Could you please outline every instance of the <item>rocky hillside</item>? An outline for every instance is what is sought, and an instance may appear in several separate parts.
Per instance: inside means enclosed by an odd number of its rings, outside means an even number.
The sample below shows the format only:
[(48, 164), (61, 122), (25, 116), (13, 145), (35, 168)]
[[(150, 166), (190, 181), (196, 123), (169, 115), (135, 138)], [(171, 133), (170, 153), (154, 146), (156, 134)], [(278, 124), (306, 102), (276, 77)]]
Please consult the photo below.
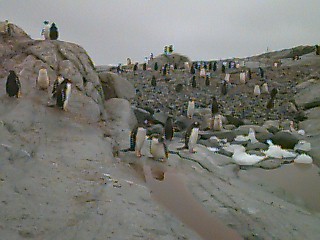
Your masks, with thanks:
[[(185, 99), (194, 96), (197, 100), (197, 113), (194, 118), (203, 121), (208, 110), (209, 98), (216, 90), (222, 114), (240, 118), (247, 124), (254, 124), (260, 144), (256, 151), (265, 145), (266, 135), (281, 132), (280, 124), (285, 115), (276, 119), (282, 99), (279, 93), (275, 109), (269, 115), (275, 121), (279, 120), (279, 126), (258, 126), (265, 122), (255, 116), (264, 115), (257, 102), (255, 109), (247, 103), (241, 107), (235, 103), (242, 97), (237, 95), (236, 81), (230, 88), (229, 95), (220, 98), (219, 90), (220, 78), (224, 76), (218, 72), (213, 74), (209, 90), (201, 82), (195, 90), (186, 85), (178, 95), (174, 89), (178, 82), (184, 83), (192, 76), (181, 68), (165, 77), (152, 71), (142, 71), (121, 73), (97, 72), (85, 50), (76, 44), (53, 40), (33, 40), (20, 28), (11, 23), (11, 36), (0, 32), (0, 239), (151, 239), (210, 239), (216, 235), (220, 239), (318, 239), (320, 219), (318, 212), (306, 207), (302, 201), (284, 194), (284, 190), (260, 183), (256, 180), (244, 181), (239, 174), (250, 170), (241, 170), (230, 156), (212, 136), (223, 138), (228, 135), (228, 142), (233, 142), (236, 134), (247, 134), (249, 125), (237, 126), (227, 123), (223, 131), (216, 132), (211, 129), (202, 132), (194, 154), (184, 150), (176, 154), (170, 154), (167, 162), (158, 162), (151, 159), (148, 140), (144, 145), (141, 158), (136, 157), (134, 153), (117, 151), (129, 147), (129, 131), (139, 122), (149, 119), (148, 133), (161, 131), (168, 112), (174, 116), (177, 132), (172, 142), (168, 142), (170, 150), (175, 151), (181, 146), (185, 128), (190, 122), (185, 116)], [(303, 94), (318, 85), (318, 66), (311, 54), (303, 57), (299, 63), (284, 62), (281, 68), (265, 70), (271, 85), (279, 87), (280, 91), (295, 100), (298, 109), (288, 116), (298, 122), (298, 111), (308, 118), (299, 124), (305, 128), (309, 141), (318, 137), (315, 123), (319, 117), (316, 98), (305, 98)], [(67, 113), (51, 104), (50, 94), (53, 81), (59, 73), (72, 80), (72, 93)], [(13, 69), (18, 74), (22, 87), (22, 98), (9, 98), (5, 92), (5, 85), (8, 71)], [(38, 72), (42, 66), (49, 71), (50, 85), (48, 92), (39, 90), (35, 83)], [(253, 167), (276, 168), (285, 163), (292, 164), (293, 159), (268, 159)], [(252, 102), (250, 83), (241, 88)], [(218, 144), (221, 151), (215, 154), (208, 148), (209, 144)], [(150, 78), (155, 73), (158, 87), (150, 87)], [(292, 84), (280, 78), (278, 74), (291, 77)], [(245, 117), (238, 114), (239, 109), (250, 110)], [(237, 79), (236, 72), (232, 72), (231, 83)], [(249, 151), (250, 143), (242, 143)], [(290, 93), (290, 86), (299, 93)]]

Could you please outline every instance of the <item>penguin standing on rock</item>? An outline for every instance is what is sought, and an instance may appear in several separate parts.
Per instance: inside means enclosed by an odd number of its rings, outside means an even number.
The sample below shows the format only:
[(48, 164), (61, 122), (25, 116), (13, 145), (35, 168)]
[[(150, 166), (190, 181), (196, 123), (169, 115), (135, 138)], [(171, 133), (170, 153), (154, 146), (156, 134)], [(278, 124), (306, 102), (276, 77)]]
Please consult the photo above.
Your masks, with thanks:
[(221, 91), (222, 95), (226, 95), (227, 93), (227, 83), (228, 85), (227, 81), (224, 80), (222, 86), (221, 87)]
[(132, 130), (132, 131), (130, 135), (130, 149), (131, 151), (135, 151), (137, 157), (142, 157), (141, 150), (143, 146), (145, 141), (146, 135), (147, 132), (145, 128), (137, 126)]
[(191, 153), (195, 153), (194, 148), (197, 142), (198, 138), (199, 130), (199, 126), (200, 126), (199, 122), (196, 121), (192, 123), (188, 128), (185, 135), (185, 145), (182, 147), (177, 149), (180, 150), (185, 149), (189, 149), (190, 154)]
[(219, 108), (218, 103), (215, 96), (213, 96), (212, 99), (212, 103), (211, 108), (212, 116), (214, 116), (219, 112)]
[(196, 82), (196, 76), (195, 75), (192, 77), (191, 86), (192, 84), (192, 88), (196, 88), (197, 83)]
[(56, 80), (55, 81), (53, 85), (52, 94), (52, 98), (56, 98), (57, 90), (59, 86), (64, 80), (63, 76), (62, 75), (58, 75)]
[(46, 68), (41, 68), (39, 71), (37, 80), (36, 84), (40, 90), (46, 90), (49, 86), (49, 79), (48, 75), (47, 70)]
[(258, 97), (258, 95), (259, 97), (261, 93), (260, 89), (260, 86), (259, 85), (255, 85), (254, 90), (254, 96)]
[(195, 109), (195, 103), (194, 99), (192, 99), (188, 102), (187, 113), (187, 117), (191, 119), (192, 119)]
[(69, 79), (65, 79), (59, 86), (57, 89), (56, 94), (57, 99), (56, 100), (56, 104), (57, 106), (65, 111), (67, 111), (67, 107), (71, 94), (71, 82)]
[(154, 159), (155, 160), (162, 160), (164, 161), (168, 159), (168, 149), (164, 141), (164, 140), (163, 136), (157, 134), (153, 134), (155, 135), (151, 136), (150, 147), (150, 152)]
[(54, 24), (53, 22), (50, 28), (50, 39), (53, 40), (57, 40), (59, 35), (58, 31), (58, 27), (57, 29), (55, 22)]
[(10, 70), (7, 78), (6, 87), (6, 93), (7, 93), (9, 97), (15, 97), (19, 98), (21, 94), (21, 84), (19, 78), (13, 70)]
[(166, 140), (170, 140), (170, 142), (173, 138), (174, 131), (173, 124), (173, 120), (171, 116), (168, 116), (168, 117), (165, 124), (164, 131), (165, 131), (164, 134)]
[(50, 40), (50, 28), (49, 21), (44, 21), (43, 24), (44, 22), (44, 26), (41, 32), (41, 35), (44, 36), (45, 41), (46, 40)]

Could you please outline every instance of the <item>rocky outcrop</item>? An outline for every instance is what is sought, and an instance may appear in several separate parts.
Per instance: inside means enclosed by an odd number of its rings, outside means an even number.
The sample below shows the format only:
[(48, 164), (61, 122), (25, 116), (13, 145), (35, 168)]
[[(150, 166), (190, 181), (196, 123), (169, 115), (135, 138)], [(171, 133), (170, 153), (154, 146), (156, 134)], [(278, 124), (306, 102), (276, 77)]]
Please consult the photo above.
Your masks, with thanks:
[(298, 92), (299, 93), (295, 95), (295, 101), (297, 104), (297, 105), (306, 109), (308, 109), (320, 106), (320, 98), (319, 94), (320, 90), (320, 83), (318, 82), (316, 83), (310, 84), (310, 85)]
[(118, 75), (114, 73), (110, 72), (100, 72), (99, 75), (100, 81), (104, 92), (105, 100), (107, 100), (111, 98), (123, 98), (129, 100), (135, 97), (135, 90), (133, 86), (129, 81)]
[[(101, 116), (105, 119), (106, 117), (104, 107), (104, 95), (98, 74), (96, 72), (92, 61), (85, 50), (77, 44), (53, 40), (36, 40), (30, 39), (26, 33), (21, 29), (13, 24), (10, 24), (13, 30), (13, 34), (10, 36), (3, 36), (0, 42), (0, 55), (2, 58), (2, 69), (0, 69), (0, 77), (6, 77), (8, 71), (12, 69), (18, 73), (21, 82), (23, 86), (29, 84), (34, 85), (40, 68), (43, 67), (47, 69), (50, 80), (50, 84), (52, 85), (58, 74), (63, 76), (72, 80), (73, 86), (86, 95), (92, 98), (99, 107)], [(27, 93), (26, 89), (22, 87), (22, 93)]]
[(161, 65), (162, 66), (163, 66), (168, 63), (168, 64), (172, 64), (177, 66), (179, 68), (184, 68), (184, 64), (185, 62), (189, 62), (191, 65), (191, 60), (187, 57), (177, 53), (172, 53), (174, 54), (168, 55), (162, 54), (158, 56), (156, 56), (153, 60), (149, 61), (148, 65), (153, 69), (154, 68), (154, 64), (157, 62), (160, 70)]

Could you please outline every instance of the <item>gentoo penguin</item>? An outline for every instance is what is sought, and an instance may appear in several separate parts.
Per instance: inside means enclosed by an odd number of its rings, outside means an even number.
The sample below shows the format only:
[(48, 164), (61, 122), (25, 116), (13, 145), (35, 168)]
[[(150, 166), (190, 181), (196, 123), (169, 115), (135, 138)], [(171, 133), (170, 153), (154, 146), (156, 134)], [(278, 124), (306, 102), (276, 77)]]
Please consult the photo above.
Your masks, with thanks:
[(263, 78), (264, 78), (264, 70), (260, 67), (259, 68), (260, 77)]
[(143, 146), (145, 141), (146, 135), (147, 132), (145, 128), (137, 126), (131, 131), (130, 138), (130, 149), (131, 151), (135, 151), (137, 157), (141, 157), (141, 150)]
[(216, 71), (217, 67), (217, 63), (218, 62), (214, 61), (213, 66), (213, 71)]
[(225, 73), (225, 66), (226, 65), (222, 64), (222, 68), (221, 69), (222, 73)]
[(269, 84), (265, 83), (261, 86), (261, 93), (268, 94), (269, 92), (268, 85)]
[(137, 72), (138, 68), (138, 63), (136, 62), (133, 67), (133, 68), (134, 74), (136, 70)]
[(199, 122), (195, 121), (189, 126), (185, 134), (185, 144), (182, 148), (178, 148), (179, 150), (184, 149), (189, 149), (190, 154), (191, 153), (195, 153), (194, 148), (197, 142), (198, 138), (199, 130), (199, 126), (200, 126)]
[(218, 103), (215, 96), (212, 97), (212, 101), (211, 108), (212, 116), (216, 115), (219, 111), (219, 108)]
[(230, 81), (230, 74), (228, 73), (226, 74), (225, 75), (225, 79), (224, 80), (229, 83)]
[(213, 130), (216, 131), (221, 131), (222, 129), (222, 118), (220, 114), (216, 115), (215, 114), (213, 125)]
[(190, 73), (194, 75), (195, 73), (195, 69), (193, 63), (190, 69)]
[(190, 69), (189, 62), (184, 62), (184, 69), (187, 71), (191, 70)]
[(255, 85), (253, 93), (255, 97), (256, 95), (256, 97), (259, 96), (261, 94), (260, 90), (260, 86), (259, 85)]
[(194, 112), (195, 108), (195, 104), (194, 99), (192, 99), (188, 102), (187, 113), (187, 117), (191, 119), (192, 119)]
[(245, 84), (246, 82), (246, 76), (245, 72), (242, 71), (240, 74), (240, 83)]
[(197, 76), (193, 75), (191, 84), (193, 88), (196, 88), (197, 83), (196, 82), (196, 77)]
[(45, 41), (46, 40), (50, 40), (50, 26), (48, 21), (44, 21), (44, 26), (42, 30), (41, 35), (44, 36)]
[(151, 85), (154, 87), (156, 87), (157, 84), (156, 79), (156, 78), (153, 74), (151, 81)]
[(56, 91), (56, 95), (57, 99), (56, 101), (56, 105), (66, 111), (67, 111), (67, 107), (69, 99), (70, 99), (71, 93), (71, 82), (69, 79), (65, 79), (58, 87)]
[(50, 28), (50, 39), (53, 40), (57, 40), (59, 35), (58, 31), (58, 27), (57, 29), (55, 22), (54, 24), (53, 22)]
[(173, 126), (173, 120), (171, 116), (168, 116), (168, 117), (165, 124), (164, 131), (164, 135), (166, 140), (170, 140), (170, 141), (172, 140), (174, 131)]
[(205, 78), (206, 76), (206, 72), (204, 68), (202, 67), (200, 70), (200, 74), (199, 74), (201, 78)]
[(158, 64), (159, 63), (155, 62), (154, 67), (154, 71), (158, 71)]
[(270, 97), (272, 98), (276, 98), (275, 97), (278, 92), (277, 88), (273, 88), (270, 93)]
[(221, 87), (221, 91), (222, 95), (226, 95), (227, 93), (227, 83), (228, 85), (227, 81), (224, 80), (222, 86)]
[(21, 94), (21, 84), (18, 77), (14, 71), (12, 70), (10, 70), (7, 78), (6, 87), (6, 93), (11, 97), (15, 96), (15, 97), (19, 98)]
[(210, 84), (210, 79), (209, 75), (206, 75), (205, 84), (207, 86), (211, 85)]
[(267, 114), (269, 111), (269, 110), (273, 108), (274, 106), (274, 98), (271, 97), (268, 101), (266, 107), (268, 111)]
[(57, 90), (59, 86), (64, 80), (65, 79), (61, 76), (63, 75), (58, 75), (56, 80), (55, 81), (53, 85), (52, 94), (52, 98), (56, 98), (56, 96)]
[(42, 90), (46, 90), (49, 86), (49, 78), (47, 73), (47, 69), (45, 68), (41, 68), (39, 71), (37, 80), (36, 84), (39, 89)]
[(153, 134), (155, 135), (151, 136), (150, 147), (150, 152), (154, 159), (155, 160), (164, 160), (168, 159), (168, 150), (166, 144), (165, 144), (163, 136), (157, 135), (159, 134)]

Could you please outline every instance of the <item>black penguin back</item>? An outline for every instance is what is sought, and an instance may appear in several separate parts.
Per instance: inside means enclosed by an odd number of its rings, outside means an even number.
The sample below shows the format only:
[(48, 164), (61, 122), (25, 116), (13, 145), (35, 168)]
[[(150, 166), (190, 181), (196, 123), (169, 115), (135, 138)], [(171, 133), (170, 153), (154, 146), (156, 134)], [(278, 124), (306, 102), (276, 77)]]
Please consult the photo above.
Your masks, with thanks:
[(195, 88), (196, 88), (197, 83), (196, 82), (196, 78), (194, 75), (192, 78), (192, 87)]
[(227, 83), (228, 82), (224, 81), (221, 87), (221, 91), (222, 95), (226, 95), (227, 93)]
[(212, 98), (212, 100), (211, 111), (213, 116), (217, 114), (219, 112), (218, 103), (214, 95)]
[(56, 23), (52, 23), (51, 28), (50, 26), (50, 31), (49, 35), (51, 40), (57, 40), (59, 35), (58, 30), (58, 29), (55, 24)]
[(130, 151), (134, 151), (135, 150), (136, 142), (136, 138), (138, 129), (138, 125), (136, 126), (135, 126), (131, 132), (130, 137)]
[(169, 116), (166, 121), (165, 126), (165, 134), (164, 132), (165, 138), (166, 140), (170, 140), (171, 141), (173, 137), (174, 130), (173, 129), (173, 121), (172, 117)]
[(208, 86), (210, 85), (210, 80), (209, 76), (206, 76), (205, 85)]
[(12, 70), (11, 69), (7, 78), (6, 87), (6, 93), (11, 97), (16, 96), (14, 97), (19, 97), (19, 94), (21, 89), (21, 85), (18, 77), (14, 71)]

